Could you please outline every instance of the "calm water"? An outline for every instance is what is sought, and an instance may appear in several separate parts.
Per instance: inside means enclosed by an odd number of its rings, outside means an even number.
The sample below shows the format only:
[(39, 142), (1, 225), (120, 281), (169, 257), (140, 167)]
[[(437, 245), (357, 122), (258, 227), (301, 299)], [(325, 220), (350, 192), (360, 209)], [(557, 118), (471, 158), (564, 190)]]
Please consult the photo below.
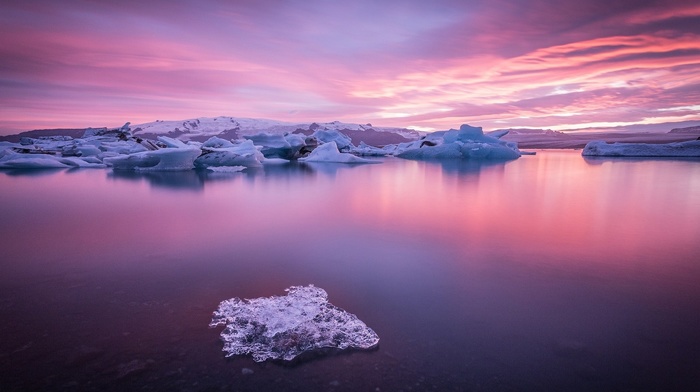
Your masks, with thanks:
[[(330, 164), (277, 166), (251, 173), (212, 174), (194, 173), (118, 174), (103, 170), (0, 173), (0, 390), (190, 390), (405, 391), (430, 390), (509, 391), (698, 391), (700, 380), (700, 160), (584, 160), (577, 151), (548, 151), (503, 164), (478, 165), (429, 163), (390, 159), (380, 165), (346, 166)], [(293, 365), (254, 362), (246, 357), (224, 359), (218, 329), (207, 328), (212, 312), (224, 298), (283, 295), (286, 287), (311, 283), (326, 289), (332, 303), (354, 313), (381, 336), (377, 351), (333, 353)]]

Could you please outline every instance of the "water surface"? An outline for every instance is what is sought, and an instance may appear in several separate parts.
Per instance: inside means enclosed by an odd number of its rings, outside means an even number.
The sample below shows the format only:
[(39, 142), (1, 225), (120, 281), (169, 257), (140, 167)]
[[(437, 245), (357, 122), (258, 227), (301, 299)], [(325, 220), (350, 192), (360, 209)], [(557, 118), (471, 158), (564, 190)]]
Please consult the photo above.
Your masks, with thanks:
[[(700, 389), (700, 161), (692, 160), (583, 159), (578, 151), (544, 151), (506, 163), (437, 163), (387, 159), (380, 165), (299, 164), (274, 166), (247, 173), (116, 173), (105, 170), (0, 172), (0, 378), (0, 390), (272, 390), (327, 391), (469, 390), (692, 391)], [(218, 330), (206, 327), (220, 300), (284, 294), (285, 287), (312, 283), (328, 291), (330, 302), (353, 313), (380, 334), (379, 348), (368, 352), (332, 353), (297, 364), (257, 363), (246, 357), (224, 359)]]

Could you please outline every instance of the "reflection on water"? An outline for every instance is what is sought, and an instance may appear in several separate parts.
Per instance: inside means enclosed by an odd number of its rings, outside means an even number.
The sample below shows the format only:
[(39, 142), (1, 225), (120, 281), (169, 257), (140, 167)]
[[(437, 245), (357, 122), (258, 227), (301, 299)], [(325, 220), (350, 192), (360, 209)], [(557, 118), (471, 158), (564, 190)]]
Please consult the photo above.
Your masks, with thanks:
[[(241, 172), (225, 172), (211, 171), (206, 169), (186, 171), (108, 171), (107, 177), (117, 180), (138, 181), (146, 181), (152, 186), (173, 189), (186, 189), (200, 191), (204, 189), (205, 183), (217, 181), (229, 181), (238, 179), (242, 177), (248, 180), (259, 179), (267, 181), (283, 178), (291, 179), (301, 176), (312, 176), (320, 174), (334, 177), (338, 171), (347, 170), (360, 165), (352, 165), (332, 163), (307, 163), (289, 162), (281, 163), (267, 164), (259, 168), (248, 168)], [(44, 173), (48, 174), (61, 170), (42, 171), (26, 170), (11, 172), (15, 175), (36, 175)]]
[[(53, 171), (40, 175), (0, 172), (0, 318), (1, 390), (77, 389), (82, 390), (377, 390), (697, 390), (700, 365), (699, 259), (700, 205), (700, 163), (686, 160), (585, 160), (575, 151), (546, 151), (506, 163), (422, 162), (388, 159), (379, 165), (282, 164), (239, 173), (115, 173), (105, 170)], [(312, 283), (328, 291), (330, 302), (357, 315), (381, 337), (379, 350), (330, 355), (294, 366), (255, 363), (247, 357), (224, 360), (218, 330), (207, 328), (211, 313), (223, 298), (281, 295), (286, 287)]]

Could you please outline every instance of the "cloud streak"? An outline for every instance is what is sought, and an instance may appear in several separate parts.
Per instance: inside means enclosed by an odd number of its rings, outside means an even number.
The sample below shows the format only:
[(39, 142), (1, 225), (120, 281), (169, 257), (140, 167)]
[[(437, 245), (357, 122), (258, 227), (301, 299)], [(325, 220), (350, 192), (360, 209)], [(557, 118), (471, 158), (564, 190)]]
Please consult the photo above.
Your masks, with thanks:
[(446, 130), (466, 122), (490, 129), (504, 127), (578, 128), (601, 123), (647, 123), (700, 119), (697, 90), (700, 85), (700, 10), (694, 1), (645, 1), (613, 2), (596, 0), (574, 4), (550, 0), (516, 1), (357, 2), (309, 1), (121, 2), (118, 7), (100, 2), (67, 1), (5, 2), (0, 6), (0, 134), (44, 127), (118, 125), (125, 121), (135, 122), (223, 115), (269, 118), (291, 121), (334, 120)]

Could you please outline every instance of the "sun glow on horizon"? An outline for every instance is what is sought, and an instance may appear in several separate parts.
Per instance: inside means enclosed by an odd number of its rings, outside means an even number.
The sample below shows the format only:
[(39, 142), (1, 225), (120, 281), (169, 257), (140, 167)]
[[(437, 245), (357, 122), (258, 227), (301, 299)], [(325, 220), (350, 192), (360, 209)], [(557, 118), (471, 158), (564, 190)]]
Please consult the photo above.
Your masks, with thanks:
[[(164, 14), (160, 1), (114, 7), (106, 3), (74, 4), (39, 0), (32, 5), (8, 2), (0, 6), (0, 83), (0, 135), (33, 128), (96, 126), (124, 122), (141, 123), (157, 118), (192, 118), (224, 115), (298, 122), (339, 120), (381, 126), (414, 126), (423, 129), (449, 129), (465, 122), (493, 129), (505, 123), (518, 127), (581, 129), (594, 124), (638, 124), (700, 120), (697, 91), (700, 84), (700, 32), (687, 26), (700, 24), (699, 8), (693, 1), (679, 0), (658, 5), (630, 4), (612, 10), (601, 0), (593, 0), (589, 8), (547, 0), (548, 13), (507, 4), (496, 6), (481, 0), (437, 7), (417, 2), (372, 4), (361, 0), (351, 8), (310, 0), (301, 11), (294, 0), (269, 9), (255, 3), (215, 4), (186, 1)], [(339, 34), (331, 16), (343, 13), (353, 28)], [(379, 21), (374, 15), (403, 15)]]

